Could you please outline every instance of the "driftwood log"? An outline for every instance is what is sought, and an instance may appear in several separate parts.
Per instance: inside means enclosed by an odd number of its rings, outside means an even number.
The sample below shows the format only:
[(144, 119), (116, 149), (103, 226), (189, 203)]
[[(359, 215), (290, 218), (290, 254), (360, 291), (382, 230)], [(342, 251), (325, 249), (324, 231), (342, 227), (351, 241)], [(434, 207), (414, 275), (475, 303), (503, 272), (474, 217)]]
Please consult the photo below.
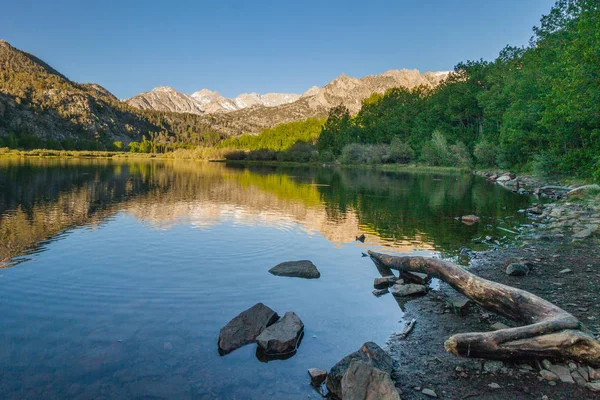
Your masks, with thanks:
[(505, 360), (510, 359), (531, 359), (544, 358), (558, 360), (573, 360), (596, 367), (600, 365), (600, 343), (587, 333), (581, 322), (572, 315), (553, 304), (529, 292), (481, 278), (452, 263), (439, 259), (419, 257), (397, 257), (369, 251), (369, 255), (379, 269), (389, 269), (424, 273), (444, 281), (482, 307), (518, 323), (523, 326), (495, 331), (457, 334), (449, 338), (444, 345), (447, 351), (458, 356)]

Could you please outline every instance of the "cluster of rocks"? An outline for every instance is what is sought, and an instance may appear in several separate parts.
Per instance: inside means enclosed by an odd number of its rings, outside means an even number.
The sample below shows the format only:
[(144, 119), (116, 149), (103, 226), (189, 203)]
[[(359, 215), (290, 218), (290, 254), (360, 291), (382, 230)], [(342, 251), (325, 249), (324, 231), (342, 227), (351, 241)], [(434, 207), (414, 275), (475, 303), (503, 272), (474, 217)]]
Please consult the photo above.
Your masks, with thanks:
[[(515, 378), (530, 379), (535, 379), (536, 374), (539, 381), (545, 381), (551, 386), (555, 386), (559, 382), (570, 384), (576, 384), (593, 392), (600, 392), (600, 370), (570, 362), (563, 364), (552, 363), (548, 360), (536, 361), (532, 364), (524, 362), (519, 364), (506, 363), (498, 360), (488, 360), (481, 363), (475, 360), (471, 362), (466, 362), (455, 368), (455, 373), (458, 378), (468, 378), (472, 376), (484, 375), (489, 376), (499, 376), (503, 375)], [(492, 389), (502, 389), (500, 384), (493, 382), (487, 385)], [(528, 393), (528, 386), (523, 386), (523, 392)]]
[(390, 375), (394, 369), (393, 362), (390, 356), (374, 342), (367, 342), (358, 350), (344, 357), (330, 369), (329, 373), (323, 370), (313, 369), (308, 370), (313, 386), (320, 388), (324, 381), (328, 392), (328, 397), (346, 400), (400, 400), (399, 394)]
[(258, 303), (239, 314), (221, 329), (218, 340), (218, 347), (220, 355), (225, 355), (247, 344), (256, 343), (264, 355), (271, 357), (287, 356), (296, 352), (304, 333), (304, 325), (298, 316), (292, 312), (287, 312), (281, 320), (278, 314), (270, 308), (262, 303)]
[(570, 362), (565, 365), (558, 364), (554, 364), (547, 360), (543, 360), (541, 363), (541, 368), (539, 372), (540, 379), (548, 381), (552, 385), (556, 384), (558, 381), (566, 383), (575, 384), (588, 389), (594, 392), (600, 392), (600, 369), (595, 369), (588, 366), (579, 365), (573, 362)]
[(562, 203), (535, 204), (530, 208), (520, 212), (526, 212), (530, 218), (534, 220), (536, 228), (543, 230), (555, 236), (561, 236), (568, 235), (574, 240), (580, 240), (597, 234), (600, 226), (600, 213), (595, 204), (586, 204), (567, 202), (560, 202)]
[[(271, 358), (286, 358), (295, 354), (304, 334), (304, 325), (300, 318), (293, 312), (286, 312), (281, 319), (277, 313), (262, 303), (258, 303), (242, 312), (226, 324), (220, 331), (218, 342), (218, 350), (221, 355), (225, 355), (247, 344), (257, 343), (260, 356), (267, 360)], [(309, 279), (320, 278), (320, 273), (314, 264), (307, 260), (282, 262), (269, 270), (271, 274), (279, 276), (294, 277)]]
[(392, 274), (379, 278), (375, 278), (373, 294), (378, 297), (390, 292), (395, 296), (400, 297), (404, 297), (423, 294), (427, 293), (428, 289), (427, 285), (431, 278), (425, 274), (413, 272), (402, 271), (399, 277)]
[(486, 178), (489, 182), (497, 184), (510, 190), (522, 194), (530, 194), (545, 198), (554, 199), (571, 198), (593, 190), (600, 191), (600, 186), (596, 184), (586, 185), (582, 185), (578, 184), (570, 186), (552, 185), (546, 185), (534, 178), (527, 176), (518, 176), (514, 173), (508, 172), (482, 171), (478, 171), (476, 174)]

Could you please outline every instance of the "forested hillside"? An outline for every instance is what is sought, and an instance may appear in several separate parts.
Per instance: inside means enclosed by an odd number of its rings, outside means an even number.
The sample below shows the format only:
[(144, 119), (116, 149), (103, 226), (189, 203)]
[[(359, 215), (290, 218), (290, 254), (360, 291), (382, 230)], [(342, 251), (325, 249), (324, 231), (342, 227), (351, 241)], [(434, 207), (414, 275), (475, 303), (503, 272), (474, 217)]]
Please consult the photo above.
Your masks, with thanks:
[[(526, 168), (548, 174), (561, 173), (600, 178), (600, 8), (598, 0), (559, 0), (547, 16), (543, 17), (527, 47), (505, 47), (494, 61), (470, 61), (459, 63), (452, 74), (436, 88), (393, 89), (365, 100), (359, 113), (353, 118), (343, 106), (332, 109), (318, 141), (319, 151), (331, 151), (348, 162), (386, 161), (391, 147), (410, 153), (431, 165), (469, 165), (475, 162), (483, 167)], [(384, 148), (376, 144), (393, 144)]]
[(118, 100), (109, 92), (97, 84), (80, 84), (70, 80), (36, 57), (13, 47), (5, 41), (0, 41), (0, 146), (27, 148), (82, 149), (111, 149), (123, 142), (127, 143), (145, 137), (159, 143), (167, 144), (176, 142), (183, 145), (213, 145), (223, 137), (209, 128), (208, 122), (197, 115), (138, 110)]

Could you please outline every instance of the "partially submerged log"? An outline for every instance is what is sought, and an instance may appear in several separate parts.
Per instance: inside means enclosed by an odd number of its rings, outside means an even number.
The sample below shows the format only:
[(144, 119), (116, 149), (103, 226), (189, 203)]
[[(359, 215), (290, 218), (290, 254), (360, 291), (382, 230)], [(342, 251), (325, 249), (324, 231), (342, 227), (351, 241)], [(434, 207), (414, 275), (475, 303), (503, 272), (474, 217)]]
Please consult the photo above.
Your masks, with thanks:
[(396, 257), (369, 251), (369, 255), (377, 267), (398, 270), (424, 273), (448, 283), (455, 289), (486, 309), (524, 325), (523, 326), (495, 331), (457, 334), (449, 338), (444, 345), (447, 351), (458, 356), (505, 360), (539, 358), (574, 360), (594, 366), (600, 366), (600, 344), (592, 336), (588, 334), (580, 321), (572, 315), (553, 304), (529, 292), (481, 278), (452, 263), (439, 259), (419, 257)]

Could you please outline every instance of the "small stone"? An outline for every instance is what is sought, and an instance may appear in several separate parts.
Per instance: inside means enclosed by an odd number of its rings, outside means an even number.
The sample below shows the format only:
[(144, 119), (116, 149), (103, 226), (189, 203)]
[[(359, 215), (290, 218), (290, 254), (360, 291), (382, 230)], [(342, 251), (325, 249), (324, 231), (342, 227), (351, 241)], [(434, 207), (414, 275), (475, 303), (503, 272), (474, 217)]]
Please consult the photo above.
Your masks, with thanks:
[(550, 369), (552, 365), (550, 361), (546, 359), (543, 359), (541, 363), (544, 369), (549, 370), (551, 370)]
[(587, 381), (591, 380), (590, 379), (588, 369), (583, 367), (578, 367), (577, 370), (582, 377)]
[(586, 379), (583, 378), (579, 372), (575, 371), (573, 371), (572, 370), (571, 375), (573, 379), (577, 384), (579, 386), (585, 386), (587, 382)]
[(494, 389), (499, 389), (502, 387), (498, 384), (496, 383), (492, 383), (488, 385), (490, 388), (496, 390)]
[(471, 303), (471, 299), (461, 295), (457, 294), (451, 296), (447, 301), (448, 305), (454, 314), (463, 316), (467, 314)]
[(407, 283), (414, 283), (424, 285), (428, 282), (429, 282), (431, 278), (426, 274), (415, 272), (405, 271), (400, 272), (400, 276), (406, 284)]
[(591, 391), (596, 392), (600, 392), (600, 381), (595, 381), (593, 382), (589, 382), (586, 384), (586, 388), (587, 388)]
[(379, 297), (390, 292), (389, 291), (386, 287), (386, 289), (376, 289), (372, 291), (373, 295), (376, 295), (374, 296)]
[(493, 330), (496, 331), (496, 330), (509, 329), (510, 327), (500, 322), (497, 322), (493, 324), (489, 327)]
[(556, 381), (550, 381), (547, 383), (551, 386), (555, 386), (557, 385)]
[(436, 398), (438, 397), (434, 390), (426, 388), (422, 390), (421, 393), (429, 397)]
[(502, 361), (490, 360), (486, 361), (483, 368), (485, 372), (494, 374), (500, 372), (504, 365)]
[(480, 218), (474, 215), (466, 215), (461, 218), (461, 220), (464, 224), (468, 225), (472, 225), (479, 222), (480, 220)]
[(395, 276), (384, 276), (386, 277), (376, 278), (374, 281), (374, 288), (379, 289), (383, 289), (393, 285), (399, 279)]
[(545, 369), (543, 369), (540, 371), (540, 375), (544, 380), (551, 381), (557, 381), (561, 379), (558, 376), (551, 372)]
[(572, 372), (576, 370), (577, 369), (577, 365), (576, 364), (572, 362), (568, 362), (568, 366), (570, 371)]
[(570, 373), (570, 371), (568, 367), (563, 365), (552, 365), (550, 369), (550, 371), (559, 377), (562, 382), (569, 383), (574, 383), (574, 381)]
[(398, 296), (401, 297), (427, 293), (427, 287), (423, 285), (413, 284), (405, 284), (401, 285), (397, 284), (392, 287), (391, 292), (394, 296)]
[(320, 277), (320, 273), (315, 265), (311, 261), (307, 260), (301, 260), (297, 261), (290, 261), (281, 263), (277, 265), (269, 270), (270, 273), (277, 276), (292, 277), (296, 277), (308, 279), (315, 279)]
[(572, 271), (571, 269), (567, 268), (564, 269), (560, 271), (559, 270), (559, 274), (564, 274), (571, 273)]
[(519, 263), (512, 263), (507, 266), (505, 273), (510, 276), (526, 276), (528, 275), (530, 271), (529, 267), (523, 264)]
[(600, 369), (595, 369), (591, 367), (588, 367), (588, 372), (589, 380), (592, 381), (600, 380)]
[(325, 380), (327, 376), (327, 371), (319, 369), (313, 368), (309, 369), (308, 370), (308, 374), (310, 375), (311, 379), (311, 384), (314, 386), (320, 386)]
[(527, 364), (520, 364), (519, 367), (521, 370), (526, 371), (532, 371), (533, 369), (533, 367), (531, 365)]

